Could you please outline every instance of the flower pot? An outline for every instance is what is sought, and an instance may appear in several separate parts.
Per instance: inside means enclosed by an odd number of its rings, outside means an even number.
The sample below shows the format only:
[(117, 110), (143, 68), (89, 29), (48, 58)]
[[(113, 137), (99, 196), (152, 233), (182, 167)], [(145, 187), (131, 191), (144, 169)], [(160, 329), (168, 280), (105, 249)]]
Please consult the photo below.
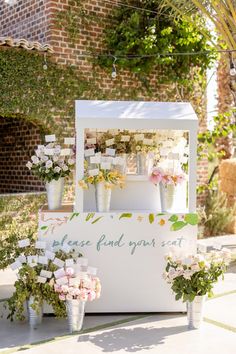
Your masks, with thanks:
[(161, 181), (159, 185), (160, 189), (160, 193), (161, 207), (162, 212), (167, 212), (172, 210), (173, 208), (176, 195), (176, 189), (177, 187), (173, 184), (163, 184)]
[(70, 333), (79, 331), (82, 329), (84, 317), (85, 305), (85, 301), (81, 301), (74, 299), (72, 300), (66, 300), (66, 306), (68, 321), (69, 331)]
[(39, 328), (38, 327), (42, 322), (43, 311), (42, 308), (42, 304), (38, 304), (38, 308), (39, 309), (35, 310), (30, 306), (35, 303), (33, 302), (35, 301), (33, 296), (31, 296), (27, 302), (27, 307), (28, 317), (30, 328), (35, 329)]
[(188, 301), (187, 302), (187, 312), (188, 328), (191, 329), (196, 329), (200, 328), (203, 318), (204, 303), (205, 303), (206, 296), (205, 295), (203, 296), (196, 296), (195, 298), (192, 302)]
[(111, 188), (107, 187), (105, 183), (104, 182), (100, 182), (95, 184), (95, 194), (96, 206), (96, 210), (99, 212), (107, 212), (110, 210), (111, 194)]
[(137, 169), (136, 171), (137, 175), (149, 175), (152, 167), (153, 161), (150, 154), (148, 153), (138, 152), (136, 156), (136, 161)]
[(48, 202), (48, 209), (51, 210), (55, 210), (60, 208), (61, 206), (64, 188), (64, 178), (60, 178), (57, 180), (52, 180), (51, 182), (47, 182), (46, 185), (47, 196)]

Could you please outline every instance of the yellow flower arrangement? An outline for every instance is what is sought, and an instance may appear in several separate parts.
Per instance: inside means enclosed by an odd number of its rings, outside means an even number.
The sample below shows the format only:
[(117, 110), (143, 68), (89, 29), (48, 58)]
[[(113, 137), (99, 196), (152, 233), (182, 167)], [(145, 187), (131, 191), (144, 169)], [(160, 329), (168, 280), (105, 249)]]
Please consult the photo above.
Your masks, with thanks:
[(100, 169), (99, 173), (98, 174), (94, 176), (89, 176), (86, 171), (86, 174), (83, 179), (79, 181), (79, 186), (84, 189), (88, 189), (89, 184), (95, 184), (99, 183), (104, 182), (107, 189), (111, 188), (114, 186), (118, 186), (123, 189), (125, 182), (125, 176), (120, 173), (120, 172), (114, 169), (115, 170), (108, 170)]

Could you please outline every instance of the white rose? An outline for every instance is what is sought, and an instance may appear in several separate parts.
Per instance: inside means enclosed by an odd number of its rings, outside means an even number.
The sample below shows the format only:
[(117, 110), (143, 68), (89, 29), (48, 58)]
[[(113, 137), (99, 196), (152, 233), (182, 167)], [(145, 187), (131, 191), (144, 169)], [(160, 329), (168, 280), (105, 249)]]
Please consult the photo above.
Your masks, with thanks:
[(75, 160), (71, 158), (69, 160), (68, 158), (68, 163), (69, 165), (73, 165), (75, 162)]
[(46, 165), (47, 170), (48, 169), (51, 168), (53, 164), (51, 160), (48, 160), (45, 165)]
[(59, 157), (55, 155), (54, 157), (53, 155), (53, 161), (56, 162), (59, 160)]
[(38, 163), (39, 165), (39, 158), (35, 155), (34, 154), (31, 158), (31, 159), (33, 162), (33, 163), (37, 165)]
[(61, 170), (62, 169), (58, 166), (57, 165), (54, 169), (55, 174), (56, 173), (59, 173)]
[(60, 154), (61, 149), (60, 145), (57, 145), (54, 150), (55, 154)]
[(29, 160), (26, 165), (26, 166), (30, 171), (32, 167), (32, 164)]
[(63, 165), (62, 167), (63, 171), (68, 171), (68, 166), (67, 165)]

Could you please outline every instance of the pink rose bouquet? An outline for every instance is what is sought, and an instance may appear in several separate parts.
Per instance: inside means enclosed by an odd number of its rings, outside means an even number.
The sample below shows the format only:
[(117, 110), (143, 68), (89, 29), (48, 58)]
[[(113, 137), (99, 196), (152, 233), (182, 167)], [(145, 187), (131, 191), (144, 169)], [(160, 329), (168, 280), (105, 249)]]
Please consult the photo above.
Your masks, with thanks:
[(166, 186), (167, 185), (175, 185), (175, 186), (182, 183), (186, 178), (185, 174), (184, 173), (174, 174), (165, 173), (161, 168), (155, 167), (153, 169), (149, 179), (152, 183), (156, 185), (160, 183), (162, 183)]

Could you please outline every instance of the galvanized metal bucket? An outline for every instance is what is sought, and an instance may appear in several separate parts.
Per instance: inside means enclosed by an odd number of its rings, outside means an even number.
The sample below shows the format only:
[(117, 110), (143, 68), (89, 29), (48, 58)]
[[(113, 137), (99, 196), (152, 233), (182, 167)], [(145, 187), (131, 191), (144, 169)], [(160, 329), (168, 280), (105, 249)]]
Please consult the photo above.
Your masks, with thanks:
[(35, 303), (34, 297), (31, 296), (27, 302), (27, 307), (28, 317), (30, 328), (35, 329), (39, 328), (38, 327), (42, 322), (43, 313), (42, 304), (38, 304), (38, 308), (39, 309), (35, 310), (30, 306)]
[(66, 300), (66, 305), (68, 321), (69, 331), (70, 333), (79, 331), (82, 329), (84, 317), (85, 309), (85, 301), (79, 301), (75, 299), (71, 300)]
[(60, 178), (57, 180), (52, 180), (51, 182), (47, 182), (46, 185), (47, 196), (48, 202), (48, 206), (49, 210), (55, 210), (60, 208), (61, 207), (63, 194), (64, 188), (64, 178)]
[(119, 154), (116, 156), (122, 158), (124, 163), (122, 164), (120, 164), (116, 165), (116, 168), (121, 174), (126, 175), (127, 171), (127, 167), (128, 155), (126, 153), (120, 154)]
[(186, 306), (187, 304), (187, 312), (188, 328), (191, 329), (199, 329), (202, 323), (203, 319), (204, 307), (206, 296), (196, 296), (194, 300), (192, 302), (188, 301), (187, 300)]
[(172, 211), (172, 209), (173, 209), (176, 196), (176, 186), (173, 184), (166, 185), (161, 182), (160, 183), (159, 185), (160, 191), (161, 209), (163, 213), (164, 212)]
[(152, 167), (153, 163), (153, 159), (149, 153), (138, 152), (136, 156), (136, 164), (137, 168), (136, 173), (138, 175), (149, 175), (151, 172)]
[(95, 184), (95, 194), (96, 206), (96, 210), (99, 212), (107, 212), (110, 210), (111, 196), (111, 188), (107, 188), (104, 182), (100, 182)]

